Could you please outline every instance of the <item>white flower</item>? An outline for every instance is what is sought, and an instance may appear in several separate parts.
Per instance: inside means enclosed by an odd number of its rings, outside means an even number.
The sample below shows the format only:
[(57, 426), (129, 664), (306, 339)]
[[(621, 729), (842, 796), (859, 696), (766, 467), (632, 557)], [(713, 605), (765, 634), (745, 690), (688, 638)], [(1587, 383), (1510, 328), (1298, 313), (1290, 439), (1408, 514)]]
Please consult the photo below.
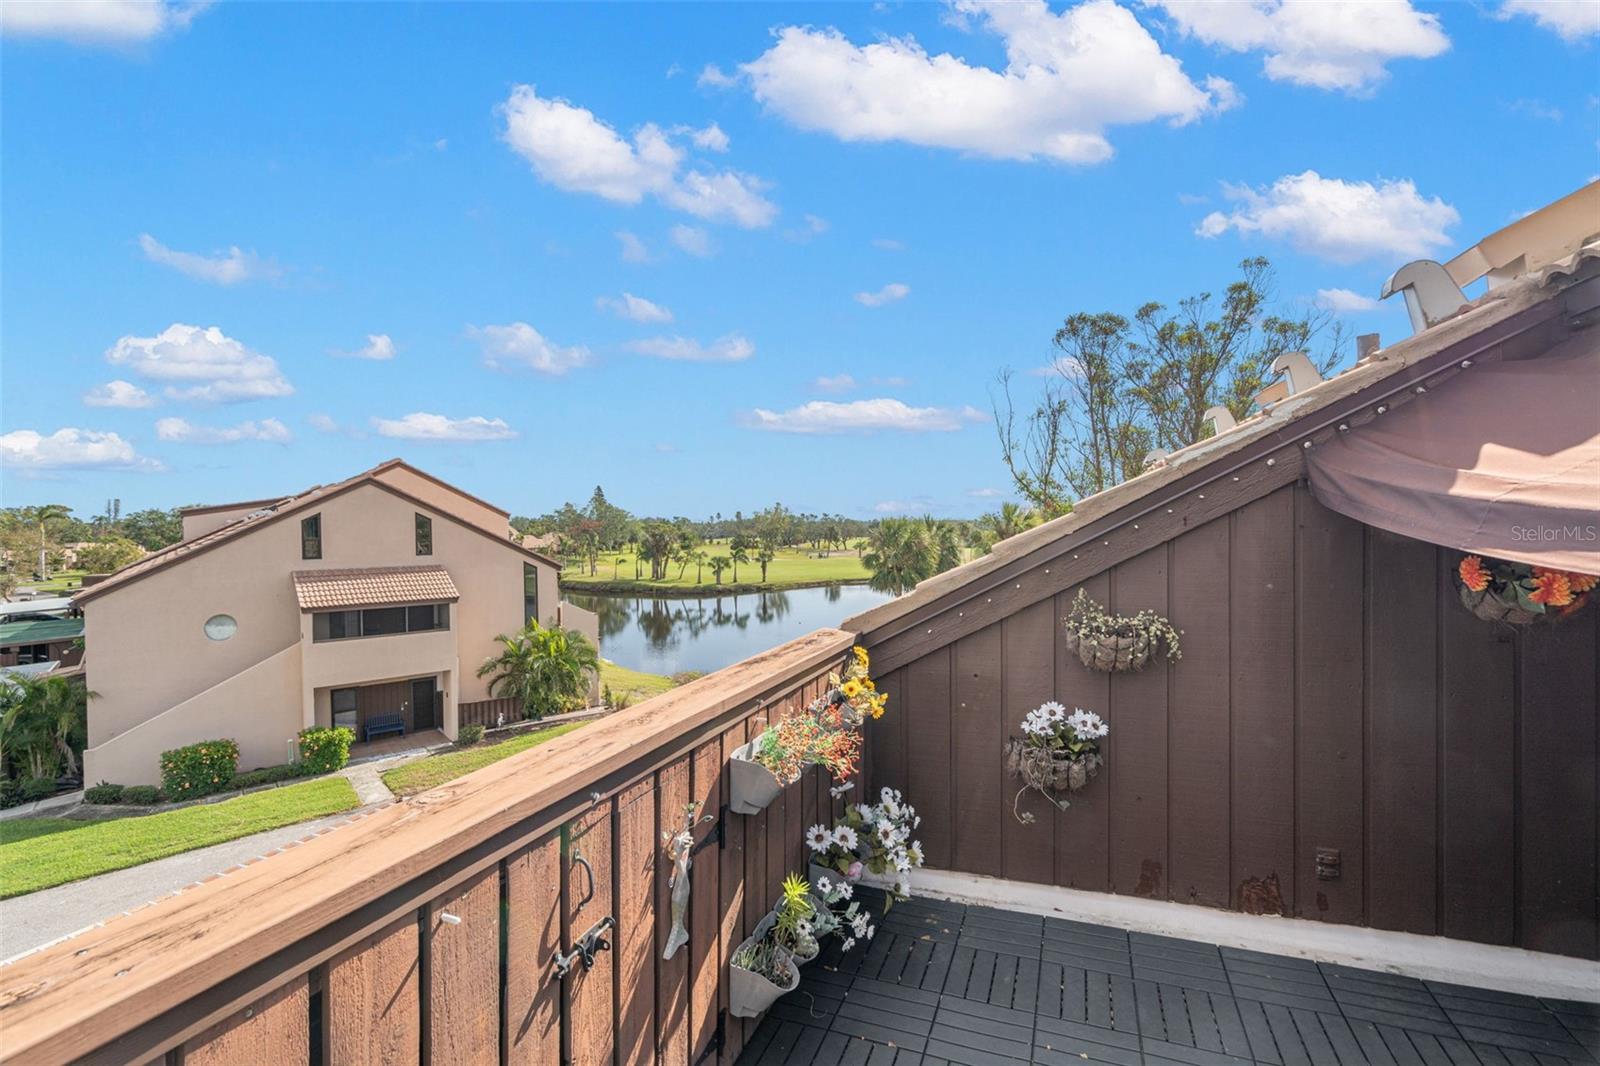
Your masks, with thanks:
[(843, 951), (847, 952), (853, 948), (856, 943), (856, 939), (852, 937), (847, 937), (842, 942), (841, 947)]
[(838, 785), (831, 787), (829, 791), (831, 797), (838, 798), (842, 796), (854, 787), (854, 782), (846, 781)]
[(1065, 713), (1065, 707), (1061, 703), (1054, 701), (1046, 701), (1036, 709), (1052, 717), (1056, 717)]
[(855, 850), (859, 842), (856, 831), (850, 826), (841, 824), (835, 827), (831, 835), (832, 843), (847, 851)]
[(867, 916), (863, 913), (856, 913), (851, 920), (851, 928), (857, 937), (870, 937), (868, 920)]
[(806, 832), (807, 843), (811, 850), (817, 852), (826, 851), (833, 842), (835, 838), (824, 825), (816, 824), (809, 828)]
[(835, 887), (835, 891), (834, 898), (838, 900), (848, 900), (852, 898), (853, 894), (853, 888), (848, 881), (840, 881)]
[(814, 886), (817, 892), (826, 895), (832, 890), (832, 883), (827, 876), (820, 876)]
[(877, 833), (877, 837), (880, 842), (885, 845), (891, 845), (894, 841), (894, 827), (888, 822), (878, 824)]

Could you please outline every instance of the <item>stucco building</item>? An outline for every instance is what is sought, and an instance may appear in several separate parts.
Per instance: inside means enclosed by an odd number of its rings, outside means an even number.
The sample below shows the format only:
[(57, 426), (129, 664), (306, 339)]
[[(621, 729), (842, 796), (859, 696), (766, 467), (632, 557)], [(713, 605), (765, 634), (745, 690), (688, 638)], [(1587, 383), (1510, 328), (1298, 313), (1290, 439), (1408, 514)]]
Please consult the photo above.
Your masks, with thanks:
[(318, 486), (291, 497), (186, 509), (182, 541), (124, 568), (75, 597), (84, 614), (88, 685), (97, 694), (90, 707), (85, 779), (130, 784), (157, 781), (160, 752), (199, 740), (228, 737), (239, 743), (241, 768), (288, 762), (300, 728), (347, 724), (361, 741), (376, 727), (402, 727), (408, 733), (437, 729), (454, 739), (462, 705), (489, 697), (476, 667), (494, 652), (496, 634), (515, 632), (533, 617), (548, 625), (562, 620), (555, 561), (514, 541), (507, 513), (396, 458), (336, 484)]

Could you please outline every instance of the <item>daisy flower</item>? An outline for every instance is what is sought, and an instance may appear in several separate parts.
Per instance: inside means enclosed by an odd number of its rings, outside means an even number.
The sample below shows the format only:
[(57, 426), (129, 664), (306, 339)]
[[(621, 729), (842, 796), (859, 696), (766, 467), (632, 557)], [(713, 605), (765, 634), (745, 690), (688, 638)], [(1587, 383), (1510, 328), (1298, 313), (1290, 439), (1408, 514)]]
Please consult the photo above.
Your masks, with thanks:
[(834, 835), (824, 826), (820, 824), (815, 824), (806, 831), (806, 841), (812, 851), (821, 852), (826, 850), (834, 841)]
[(850, 851), (855, 849), (859, 843), (856, 831), (850, 826), (841, 824), (835, 827), (831, 835), (832, 843), (843, 849)]

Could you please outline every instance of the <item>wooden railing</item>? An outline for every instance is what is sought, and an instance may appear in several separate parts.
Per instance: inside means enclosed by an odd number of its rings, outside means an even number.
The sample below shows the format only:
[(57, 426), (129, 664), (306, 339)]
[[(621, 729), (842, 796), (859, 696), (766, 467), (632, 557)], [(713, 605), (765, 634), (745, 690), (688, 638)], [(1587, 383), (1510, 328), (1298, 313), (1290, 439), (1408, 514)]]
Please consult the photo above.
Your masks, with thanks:
[[(660, 957), (671, 919), (662, 831), (678, 829), (691, 799), (716, 819), (725, 799), (729, 753), (787, 708), (814, 697), (853, 642), (849, 633), (820, 630), (252, 865), (0, 969), (0, 1060), (9, 1063), (328, 1063), (732, 1063), (752, 1025), (727, 1016), (727, 957), (773, 902), (785, 870), (804, 870), (803, 829), (829, 812), (828, 780), (815, 769), (758, 816), (725, 815), (698, 828), (687, 945), (668, 962)], [(609, 948), (564, 978), (553, 977), (553, 960), (607, 916)]]

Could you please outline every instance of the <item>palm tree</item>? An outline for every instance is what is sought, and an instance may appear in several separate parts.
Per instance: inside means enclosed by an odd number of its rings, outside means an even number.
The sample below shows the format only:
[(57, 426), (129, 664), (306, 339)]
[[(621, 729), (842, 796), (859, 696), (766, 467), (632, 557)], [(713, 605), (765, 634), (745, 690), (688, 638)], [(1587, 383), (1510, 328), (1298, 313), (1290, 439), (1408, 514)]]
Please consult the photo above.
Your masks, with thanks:
[(713, 571), (715, 582), (719, 587), (722, 583), (722, 578), (724, 573), (729, 566), (730, 560), (729, 556), (716, 555), (711, 557), (708, 564)]
[(41, 581), (49, 577), (47, 553), (51, 529), (70, 517), (71, 509), (61, 504), (46, 504), (37, 506), (18, 508), (21, 518), (32, 530), (36, 530), (38, 535), (37, 560), (36, 574)]
[(1040, 524), (1041, 519), (1037, 512), (1022, 507), (1015, 503), (1009, 502), (1002, 504), (998, 512), (984, 515), (979, 521), (994, 535), (995, 540), (1005, 540)]
[(889, 592), (898, 596), (933, 574), (937, 554), (929, 541), (927, 527), (924, 523), (902, 518), (880, 520), (871, 532), (863, 562), (873, 572), (868, 585), (875, 590)]
[(692, 559), (697, 568), (697, 574), (696, 585), (702, 584), (702, 579), (703, 569), (707, 562), (709, 557), (707, 552), (703, 550), (697, 550), (692, 553)]
[(960, 538), (959, 532), (953, 523), (939, 522), (929, 516), (924, 519), (931, 545), (935, 553), (934, 572), (941, 573), (960, 565), (962, 561)]
[(509, 697), (521, 702), (526, 717), (536, 719), (564, 710), (574, 700), (585, 695), (589, 678), (599, 673), (599, 657), (594, 645), (581, 632), (557, 626), (547, 628), (531, 620), (523, 630), (511, 635), (499, 634), (495, 639), (501, 646), (501, 653), (482, 662), (477, 671), (479, 677), (489, 676), (488, 692), (491, 697)]
[(769, 563), (775, 559), (776, 552), (770, 543), (762, 542), (756, 553), (756, 558), (761, 568), (761, 584), (766, 584)]
[(613, 569), (613, 580), (616, 580), (618, 568), (627, 561), (625, 557), (619, 557), (614, 558)]
[(733, 536), (730, 540), (730, 552), (729, 556), (733, 564), (733, 582), (738, 583), (738, 564), (743, 563), (748, 563), (750, 559), (749, 551), (751, 546), (750, 538), (741, 533)]
[(27, 768), (30, 778), (53, 777), (64, 763), (70, 776), (78, 775), (77, 755), (86, 741), (86, 701), (94, 695), (78, 683), (63, 677), (36, 678), (9, 677), (0, 682), (0, 763)]

